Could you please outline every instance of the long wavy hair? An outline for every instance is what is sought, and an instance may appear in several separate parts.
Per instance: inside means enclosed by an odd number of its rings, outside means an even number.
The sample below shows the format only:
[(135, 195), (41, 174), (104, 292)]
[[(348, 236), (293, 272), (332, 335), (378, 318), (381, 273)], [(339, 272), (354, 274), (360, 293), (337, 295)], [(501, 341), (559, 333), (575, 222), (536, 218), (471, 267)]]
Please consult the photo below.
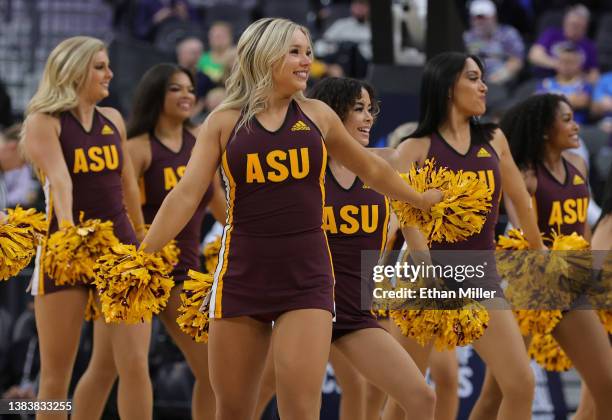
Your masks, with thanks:
[[(287, 19), (275, 18), (263, 18), (251, 24), (240, 37), (237, 47), (237, 56), (226, 84), (227, 97), (214, 112), (229, 109), (237, 109), (242, 111), (242, 116), (238, 124), (237, 129), (247, 124), (254, 116), (267, 108), (268, 98), (274, 88), (272, 76), (272, 67), (283, 59), (290, 47), (293, 33), (297, 30), (301, 30), (306, 36), (310, 43), (310, 34), (306, 28)], [(293, 97), (304, 100), (304, 92), (297, 92)]]
[[(135, 91), (131, 115), (127, 125), (127, 137), (131, 138), (146, 133), (150, 133), (154, 130), (160, 115), (162, 112), (167, 91), (170, 80), (174, 74), (184, 72), (194, 86), (194, 81), (190, 72), (184, 68), (172, 63), (160, 63), (149, 69), (142, 77)], [(185, 126), (191, 126), (188, 118), (184, 123)]]
[(26, 116), (38, 112), (54, 115), (76, 107), (78, 103), (78, 92), (87, 80), (92, 59), (95, 54), (106, 49), (106, 45), (99, 39), (83, 36), (76, 36), (63, 41), (55, 47), (48, 57), (38, 89), (30, 101), (26, 109)]

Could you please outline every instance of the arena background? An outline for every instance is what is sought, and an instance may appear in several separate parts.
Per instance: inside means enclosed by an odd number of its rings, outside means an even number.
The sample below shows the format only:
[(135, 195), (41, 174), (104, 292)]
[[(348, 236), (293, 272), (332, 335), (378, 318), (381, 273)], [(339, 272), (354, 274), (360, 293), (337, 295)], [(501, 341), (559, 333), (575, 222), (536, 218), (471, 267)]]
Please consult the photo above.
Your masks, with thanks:
[[(155, 37), (147, 41), (134, 38), (130, 19), (138, 4), (138, 0), (0, 0), (0, 77), (9, 99), (9, 112), (3, 101), (3, 126), (18, 122), (38, 83), (47, 54), (62, 40), (73, 35), (89, 35), (108, 41), (112, 68), (115, 74), (111, 87), (111, 95), (105, 104), (117, 107), (127, 117), (132, 91), (144, 71), (157, 62), (177, 60), (173, 49), (179, 40), (190, 34), (206, 40), (206, 31), (216, 20), (230, 20), (235, 26), (235, 39), (250, 21), (260, 16), (284, 16), (304, 24), (311, 29), (315, 40), (320, 37), (333, 19), (348, 15), (348, 2), (301, 0), (237, 0), (231, 1), (191, 0), (190, 4), (200, 13), (198, 22), (171, 22), (157, 30)], [(372, 58), (363, 65), (350, 55), (337, 57), (340, 63), (348, 66), (354, 73), (349, 75), (366, 78), (377, 88), (383, 110), (372, 132), (372, 139), (383, 145), (390, 133), (400, 125), (418, 118), (418, 93), (422, 64), (426, 58), (442, 51), (464, 49), (462, 35), (467, 23), (467, 2), (459, 0), (371, 0)], [(31, 301), (26, 291), (31, 271), (25, 270), (18, 278), (0, 284), (0, 393), (15, 384), (27, 386), (37, 380), (37, 346)], [(159, 322), (155, 322), (150, 357), (155, 393), (155, 412), (158, 419), (189, 418), (189, 402), (193, 379), (181, 355), (168, 338)], [(578, 403), (579, 381), (573, 370), (562, 374), (546, 373), (534, 366), (537, 382), (534, 419), (565, 419)], [(587, 5), (594, 12), (589, 34), (596, 39), (602, 72), (612, 70), (612, 1), (586, 1)], [(592, 160), (591, 181), (596, 202), (610, 161), (608, 135), (594, 123), (583, 127), (582, 136)], [(483, 365), (471, 348), (457, 350), (460, 369), (461, 420), (465, 418), (479, 392), (483, 375)], [(527, 68), (515, 85), (503, 90), (489, 87), (490, 115), (533, 93), (535, 83)], [(541, 12), (527, 33), (533, 38), (524, 40), (528, 46), (544, 23), (560, 23), (565, 7), (577, 1), (531, 1)], [(329, 420), (337, 418), (339, 390), (334, 380), (332, 368), (328, 365), (328, 374), (322, 386), (323, 396), (322, 419)], [(91, 349), (91, 325), (84, 324), (84, 332), (75, 372), (75, 380), (85, 368)], [(425, 34), (411, 33), (410, 20), (416, 16), (427, 29)], [(117, 418), (112, 398), (106, 409), (105, 418)], [(273, 402), (266, 415), (268, 419), (276, 418)], [(499, 21), (504, 21), (503, 9), (499, 9)], [(35, 204), (41, 206), (40, 193)], [(502, 2), (498, 5), (519, 2)]]

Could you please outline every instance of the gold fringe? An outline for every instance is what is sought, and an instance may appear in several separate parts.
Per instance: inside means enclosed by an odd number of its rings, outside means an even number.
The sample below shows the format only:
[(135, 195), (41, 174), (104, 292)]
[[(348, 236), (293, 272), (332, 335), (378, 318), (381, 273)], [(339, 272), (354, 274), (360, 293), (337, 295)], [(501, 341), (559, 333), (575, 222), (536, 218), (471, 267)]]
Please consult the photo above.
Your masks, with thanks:
[(99, 258), (94, 268), (95, 276), (95, 284), (98, 290), (102, 307), (101, 309), (107, 322), (123, 322), (132, 324), (151, 320), (153, 314), (157, 314), (166, 307), (174, 282), (168, 274), (168, 267), (159, 256), (142, 251), (138, 251), (134, 245), (119, 244), (111, 248), (110, 253)]
[(189, 270), (188, 275), (191, 280), (186, 280), (183, 284), (183, 288), (180, 295), (181, 299), (181, 304), (178, 309), (179, 314), (177, 322), (181, 330), (192, 337), (197, 342), (208, 342), (209, 323), (208, 308), (211, 289), (213, 281), (213, 275), (208, 273), (203, 273), (193, 270)]
[(47, 231), (47, 223), (44, 214), (38, 212), (34, 209), (29, 209), (25, 210), (18, 206), (14, 209), (8, 209), (8, 216), (5, 223), (0, 225), (0, 280), (7, 280), (16, 275), (29, 264), (36, 251), (36, 247), (45, 235)]
[(99, 306), (96, 301), (95, 296), (95, 292), (93, 289), (89, 289), (88, 294), (88, 301), (86, 306), (85, 313), (84, 317), (86, 321), (94, 321), (98, 319), (101, 315), (101, 311)]
[(529, 310), (521, 309), (513, 311), (522, 335), (527, 336), (534, 334), (550, 334), (562, 318), (562, 310)]
[(612, 334), (612, 310), (609, 309), (605, 310), (601, 309), (603, 310), (598, 310), (597, 313), (605, 329), (608, 334)]
[(403, 335), (414, 339), (423, 347), (433, 339), (436, 349), (441, 350), (447, 349), (452, 350), (458, 346), (465, 346), (474, 342), (483, 335), (488, 325), (489, 319), (488, 311), (479, 303), (475, 301), (468, 301), (459, 309), (419, 309), (390, 311), (390, 317), (400, 329)]
[(203, 254), (205, 261), (205, 268), (208, 273), (214, 273), (218, 262), (219, 253), (221, 248), (221, 236), (217, 236), (215, 240), (206, 244), (203, 250)]
[(177, 240), (172, 240), (157, 253), (155, 255), (161, 258), (166, 266), (167, 273), (171, 273), (176, 265), (179, 261), (180, 250), (177, 245)]
[(445, 168), (434, 168), (434, 161), (428, 159), (422, 167), (417, 169), (414, 163), (408, 173), (399, 175), (416, 191), (422, 192), (435, 187), (444, 193), (443, 200), (433, 206), (428, 212), (424, 212), (403, 202), (392, 200), (392, 206), (399, 220), (401, 226), (411, 225), (419, 228), (427, 238), (429, 242), (456, 242), (461, 241), (481, 231), (491, 206), (492, 195), (485, 183), (477, 178), (469, 177), (462, 171), (454, 172)]
[(535, 360), (540, 366), (549, 371), (565, 371), (570, 369), (573, 365), (569, 358), (551, 334), (546, 334), (544, 335), (534, 335), (530, 344), (528, 352), (529, 356)]
[(44, 256), (44, 262), (45, 272), (54, 280), (56, 285), (91, 284), (94, 279), (94, 266), (97, 259), (119, 242), (113, 231), (113, 224), (110, 220), (103, 222), (99, 219), (93, 219), (83, 220), (83, 214), (81, 214), (80, 223), (76, 225), (65, 225), (50, 236), (47, 242), (47, 251)]

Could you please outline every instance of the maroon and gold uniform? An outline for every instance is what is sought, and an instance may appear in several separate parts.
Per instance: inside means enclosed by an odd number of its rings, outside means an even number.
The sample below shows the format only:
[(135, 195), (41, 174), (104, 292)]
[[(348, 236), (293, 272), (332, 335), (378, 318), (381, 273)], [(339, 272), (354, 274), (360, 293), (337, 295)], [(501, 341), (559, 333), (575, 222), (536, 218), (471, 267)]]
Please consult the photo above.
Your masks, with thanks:
[(577, 168), (565, 159), (562, 158), (566, 173), (566, 178), (562, 184), (558, 181), (543, 164), (539, 163), (536, 167), (537, 187), (533, 199), (537, 212), (539, 230), (549, 237), (552, 231), (566, 235), (576, 232), (580, 235), (584, 235), (587, 218), (587, 211), (590, 195), (587, 181)]
[(322, 215), (325, 191), (324, 182), (327, 154), (322, 135), (316, 126), (302, 111), (295, 101), (291, 101), (283, 125), (275, 132), (267, 131), (254, 117), (249, 123), (232, 133), (222, 157), (222, 174), (226, 187), (228, 214), (210, 300), (210, 318), (251, 316), (264, 321), (271, 321), (284, 312), (297, 309), (318, 308), (333, 312), (333, 293), (334, 281), (330, 254), (325, 234), (322, 228)]
[[(137, 240), (124, 205), (121, 174), (123, 165), (121, 138), (118, 130), (112, 122), (96, 109), (93, 116), (93, 122), (90, 130), (86, 131), (78, 120), (68, 111), (60, 113), (60, 133), (59, 138), (64, 158), (72, 180), (73, 217), (76, 224), (82, 211), (85, 219), (99, 219), (113, 222), (114, 233), (121, 242), (127, 244), (136, 244)], [(36, 262), (32, 280), (32, 293), (42, 295), (65, 289), (71, 286), (56, 286), (54, 280), (45, 275), (41, 264), (45, 249), (44, 243), (37, 251)], [(53, 199), (48, 180), (41, 174), (45, 194), (47, 217), (50, 222), (49, 235), (58, 230), (58, 222), (53, 211)]]
[[(155, 216), (167, 194), (173, 189), (183, 175), (195, 143), (195, 138), (188, 130), (184, 129), (181, 147), (179, 151), (175, 152), (166, 147), (163, 143), (152, 134), (148, 135), (151, 153), (151, 163), (143, 175), (141, 189), (143, 196), (143, 203), (142, 207), (145, 223), (151, 224)], [(175, 282), (185, 281), (189, 269), (198, 270), (200, 265), (199, 260), (199, 249), (201, 230), (206, 208), (213, 195), (213, 189), (211, 185), (206, 192), (193, 216), (176, 238), (177, 244), (180, 251), (178, 264), (174, 268), (173, 274)]]
[(372, 281), (371, 274), (375, 261), (367, 265), (362, 264), (362, 251), (378, 250), (378, 256), (382, 256), (386, 243), (390, 209), (388, 200), (382, 195), (364, 185), (360, 179), (356, 177), (351, 187), (346, 189), (339, 184), (328, 168), (325, 186), (326, 194), (323, 220), (331, 252), (336, 283), (335, 293), (336, 311), (336, 320), (333, 326), (333, 340), (356, 330), (367, 328), (379, 328), (379, 325), (371, 311), (362, 309), (362, 290), (362, 286)]

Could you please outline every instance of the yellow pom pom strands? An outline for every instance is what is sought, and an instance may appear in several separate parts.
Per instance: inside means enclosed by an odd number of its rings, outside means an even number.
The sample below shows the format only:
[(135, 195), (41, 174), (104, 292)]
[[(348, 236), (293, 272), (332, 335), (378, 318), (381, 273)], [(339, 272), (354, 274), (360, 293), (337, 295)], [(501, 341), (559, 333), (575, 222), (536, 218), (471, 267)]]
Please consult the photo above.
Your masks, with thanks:
[(25, 210), (17, 206), (15, 209), (8, 209), (8, 216), (4, 223), (0, 224), (0, 280), (6, 280), (16, 275), (29, 264), (36, 251), (36, 247), (46, 233), (47, 229), (47, 224), (44, 214), (38, 212), (34, 209)]
[(188, 276), (192, 279), (184, 281), (181, 293), (181, 305), (178, 309), (180, 316), (176, 319), (181, 330), (192, 337), (197, 342), (208, 342), (208, 337), (209, 323), (208, 308), (213, 278), (212, 274), (205, 274), (189, 269)]
[(214, 241), (207, 243), (204, 247), (203, 251), (203, 255), (205, 259), (205, 268), (208, 273), (214, 273), (218, 262), (218, 257), (221, 247), (221, 236), (218, 236)]
[(500, 235), (498, 239), (497, 246), (498, 250), (529, 250), (529, 243), (526, 239), (521, 231), (517, 229), (512, 229), (507, 232), (507, 236)]
[(608, 334), (612, 334), (612, 310), (608, 309), (606, 310), (602, 309), (597, 311), (599, 318)]
[(568, 370), (573, 366), (571, 361), (567, 355), (550, 333), (545, 335), (536, 335), (533, 337), (529, 347), (528, 354), (532, 358), (541, 366), (548, 371), (564, 371)]
[(153, 314), (157, 314), (165, 307), (175, 282), (169, 276), (169, 268), (159, 256), (141, 251), (137, 251), (134, 245), (119, 244), (113, 247), (110, 252), (99, 259), (95, 267), (95, 284), (98, 290), (102, 307), (102, 312), (107, 322), (118, 322), (122, 321), (130, 324), (151, 320)]
[(55, 281), (56, 285), (91, 284), (94, 279), (94, 266), (98, 258), (109, 251), (111, 247), (120, 243), (113, 231), (113, 223), (109, 221), (102, 222), (98, 219), (91, 219), (83, 221), (81, 216), (81, 221), (78, 226), (65, 225), (49, 237), (46, 251), (44, 255), (44, 265), (46, 273)]
[[(464, 346), (472, 343), (482, 336), (487, 327), (489, 320), (489, 314), (485, 307), (472, 299), (463, 298), (459, 299), (447, 299), (443, 303), (434, 298), (421, 298), (416, 303), (416, 308), (407, 309), (389, 310), (389, 316), (399, 328), (403, 335), (410, 337), (423, 346), (432, 341), (438, 350), (453, 349), (458, 346)], [(406, 284), (407, 288), (418, 290), (424, 287), (428, 288), (447, 289), (441, 281), (434, 279), (427, 281), (420, 277), (417, 281)], [(398, 282), (400, 286), (406, 282)]]
[(488, 325), (489, 319), (488, 311), (479, 302), (471, 301), (455, 309), (417, 309), (389, 311), (389, 315), (400, 329), (403, 335), (410, 337), (423, 346), (432, 341), (432, 339), (437, 350), (452, 350), (458, 346), (465, 346), (474, 342), (483, 335)]
[(542, 294), (540, 289), (537, 289), (537, 285), (541, 285), (541, 279), (535, 278), (532, 264), (538, 256), (531, 253), (509, 251), (524, 251), (529, 249), (529, 244), (520, 230), (512, 229), (507, 232), (507, 236), (498, 236), (497, 249), (505, 252), (497, 252), (497, 268), (502, 277), (510, 281), (505, 293), (506, 297), (515, 308), (514, 314), (522, 334), (526, 336), (533, 334), (549, 334), (561, 319), (561, 310), (553, 310), (525, 309), (537, 305), (533, 298)]
[(89, 289), (88, 294), (88, 301), (86, 306), (85, 313), (84, 317), (86, 321), (94, 321), (98, 319), (101, 315), (101, 311), (99, 306), (95, 298), (96, 295), (94, 289)]
[(401, 174), (402, 178), (413, 188), (420, 193), (433, 188), (441, 190), (444, 194), (443, 200), (433, 206), (428, 212), (424, 212), (405, 203), (397, 201), (392, 202), (393, 208), (402, 226), (411, 225), (418, 226), (430, 242), (457, 242), (481, 231), (491, 206), (491, 192), (483, 181), (468, 175), (462, 171), (454, 172), (445, 168), (434, 168), (434, 160), (427, 160), (423, 167), (417, 169), (414, 163), (408, 174)]
[(162, 248), (162, 250), (154, 254), (161, 258), (166, 266), (166, 269), (169, 274), (174, 268), (179, 261), (180, 250), (176, 244), (177, 244), (176, 240), (172, 240)]

